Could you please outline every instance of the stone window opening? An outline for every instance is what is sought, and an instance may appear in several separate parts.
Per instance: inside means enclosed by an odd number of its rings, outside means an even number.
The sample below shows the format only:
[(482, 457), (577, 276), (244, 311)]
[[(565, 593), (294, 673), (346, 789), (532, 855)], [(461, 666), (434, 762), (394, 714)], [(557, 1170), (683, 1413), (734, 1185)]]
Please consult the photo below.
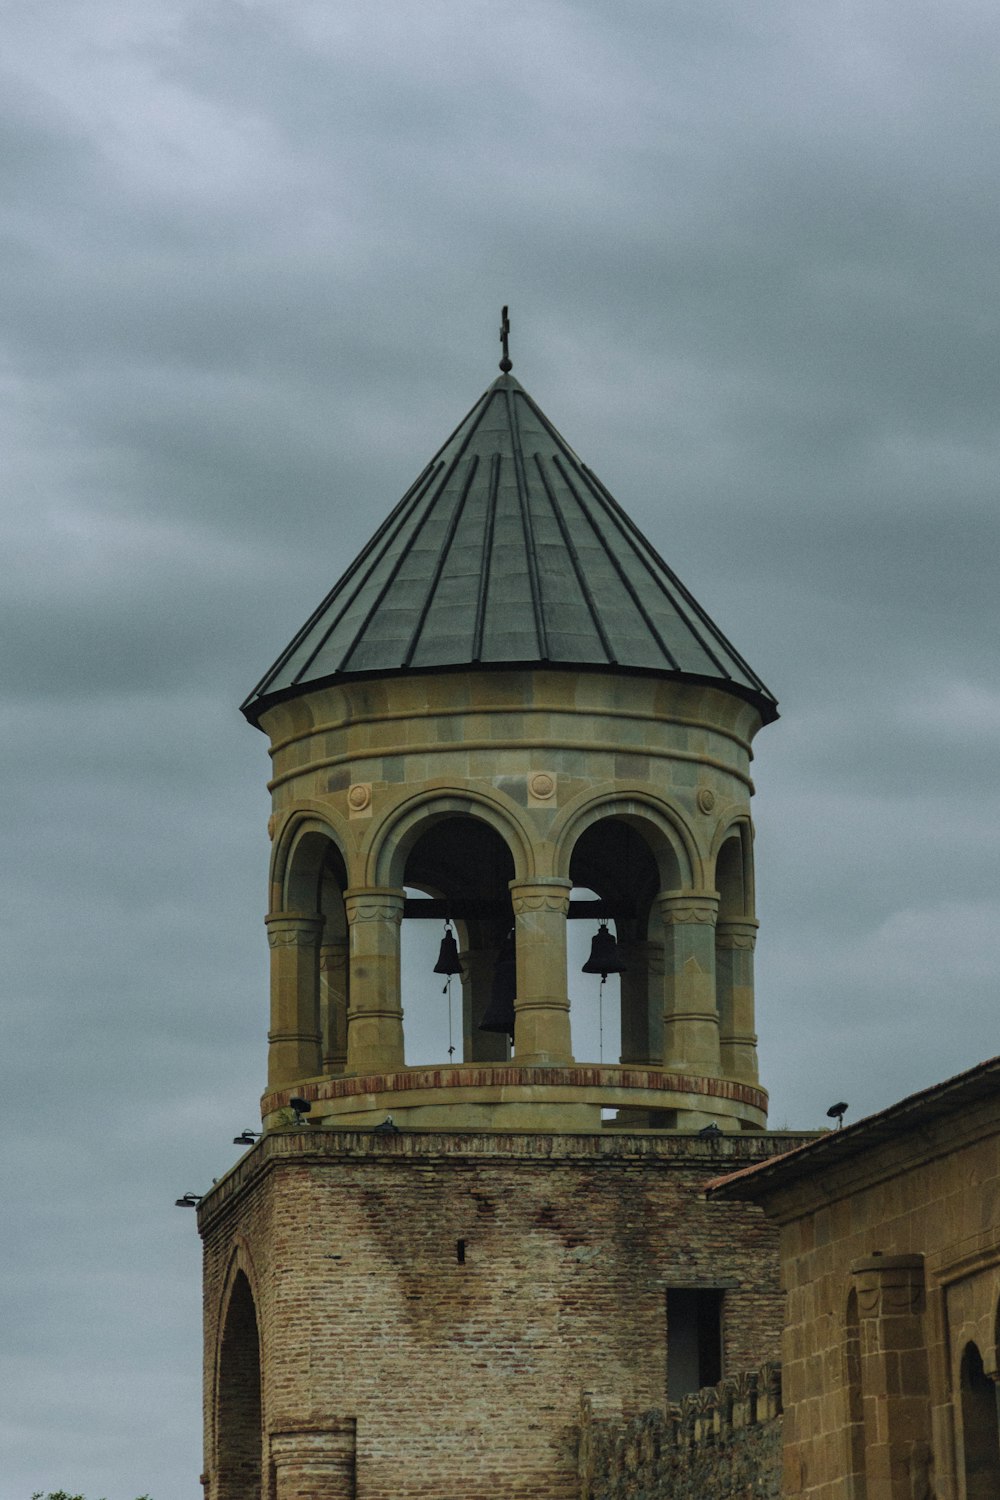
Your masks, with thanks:
[(685, 1396), (703, 1388), (715, 1386), (721, 1381), (723, 1373), (723, 1321), (724, 1291), (715, 1287), (684, 1287), (668, 1289), (666, 1296), (667, 1338), (667, 1400), (675, 1404)]

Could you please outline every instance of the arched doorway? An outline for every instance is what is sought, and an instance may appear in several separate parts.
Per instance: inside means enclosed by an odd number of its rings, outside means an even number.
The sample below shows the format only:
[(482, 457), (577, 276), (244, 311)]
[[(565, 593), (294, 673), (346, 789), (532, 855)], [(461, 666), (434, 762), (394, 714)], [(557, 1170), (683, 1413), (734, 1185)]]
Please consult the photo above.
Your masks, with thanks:
[(237, 1272), (227, 1306), (219, 1353), (216, 1411), (216, 1477), (215, 1500), (262, 1500), (262, 1412), (260, 1348), (256, 1310), (248, 1280), (243, 1272)]
[(985, 1373), (982, 1357), (976, 1343), (969, 1341), (963, 1353), (960, 1370), (960, 1391), (966, 1500), (995, 1500), (1000, 1493), (1000, 1430), (998, 1426), (996, 1387)]

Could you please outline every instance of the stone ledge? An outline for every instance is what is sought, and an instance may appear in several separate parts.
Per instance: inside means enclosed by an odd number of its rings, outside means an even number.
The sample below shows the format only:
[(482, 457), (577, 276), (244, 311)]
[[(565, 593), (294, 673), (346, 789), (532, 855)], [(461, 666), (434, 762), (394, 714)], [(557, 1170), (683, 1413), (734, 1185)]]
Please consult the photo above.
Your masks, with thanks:
[(707, 1177), (718, 1172), (722, 1165), (767, 1160), (815, 1137), (804, 1133), (768, 1132), (723, 1135), (713, 1140), (668, 1132), (569, 1134), (532, 1132), (410, 1131), (383, 1134), (375, 1130), (302, 1127), (269, 1131), (202, 1198), (198, 1211), (198, 1226), (203, 1235), (242, 1193), (278, 1167), (372, 1161), (408, 1167), (420, 1161), (478, 1162), (501, 1159), (532, 1169), (569, 1164), (627, 1170), (660, 1163), (664, 1169), (701, 1168)]
[(266, 1116), (287, 1105), (293, 1094), (315, 1103), (357, 1096), (395, 1094), (414, 1091), (447, 1089), (548, 1088), (626, 1091), (631, 1090), (667, 1095), (693, 1095), (741, 1104), (766, 1113), (768, 1094), (760, 1087), (730, 1079), (614, 1065), (520, 1066), (506, 1063), (409, 1068), (383, 1074), (321, 1078), (267, 1093), (262, 1100), (262, 1114)]

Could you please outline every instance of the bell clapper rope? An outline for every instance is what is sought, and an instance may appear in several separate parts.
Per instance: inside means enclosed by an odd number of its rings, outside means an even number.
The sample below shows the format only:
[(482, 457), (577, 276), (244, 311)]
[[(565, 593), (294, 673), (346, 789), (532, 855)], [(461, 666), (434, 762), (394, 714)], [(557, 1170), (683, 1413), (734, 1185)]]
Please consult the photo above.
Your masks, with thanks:
[(453, 1042), (452, 1001), (451, 987), (452, 977), (450, 974), (447, 979), (442, 993), (447, 995), (448, 1003), (448, 1052), (449, 1060), (452, 1060), (455, 1050)]
[(603, 1065), (603, 993), (606, 980), (606, 976), (602, 974), (599, 989), (599, 1062)]

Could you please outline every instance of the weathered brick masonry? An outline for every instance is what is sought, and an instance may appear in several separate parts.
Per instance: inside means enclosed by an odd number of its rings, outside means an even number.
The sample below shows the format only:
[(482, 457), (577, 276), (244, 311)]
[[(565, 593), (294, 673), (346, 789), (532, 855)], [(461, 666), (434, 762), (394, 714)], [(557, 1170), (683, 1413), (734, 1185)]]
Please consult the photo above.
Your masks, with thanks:
[[(721, 1170), (773, 1155), (789, 1146), (788, 1137), (747, 1135), (710, 1142), (689, 1136), (343, 1132), (302, 1129), (270, 1133), (205, 1198), (199, 1212), (205, 1244), (206, 1369), (219, 1371), (223, 1326), (234, 1285), (252, 1292), (259, 1332), (264, 1447), (263, 1493), (281, 1500), (562, 1500), (578, 1494), (577, 1435), (582, 1393), (599, 1417), (631, 1417), (665, 1403), (667, 1361), (666, 1290), (672, 1287), (720, 1287), (724, 1294), (724, 1371), (734, 1374), (777, 1355), (781, 1322), (775, 1231), (750, 1204), (704, 1202), (701, 1186)], [(208, 1473), (220, 1473), (218, 1448), (235, 1441), (219, 1424), (219, 1374), (207, 1389)], [(228, 1490), (210, 1488), (208, 1500), (230, 1500)]]
[(780, 1366), (770, 1365), (686, 1397), (667, 1412), (656, 1409), (626, 1420), (596, 1419), (588, 1399), (582, 1402), (579, 1451), (580, 1500), (779, 1500), (782, 1493), (782, 1438)]

